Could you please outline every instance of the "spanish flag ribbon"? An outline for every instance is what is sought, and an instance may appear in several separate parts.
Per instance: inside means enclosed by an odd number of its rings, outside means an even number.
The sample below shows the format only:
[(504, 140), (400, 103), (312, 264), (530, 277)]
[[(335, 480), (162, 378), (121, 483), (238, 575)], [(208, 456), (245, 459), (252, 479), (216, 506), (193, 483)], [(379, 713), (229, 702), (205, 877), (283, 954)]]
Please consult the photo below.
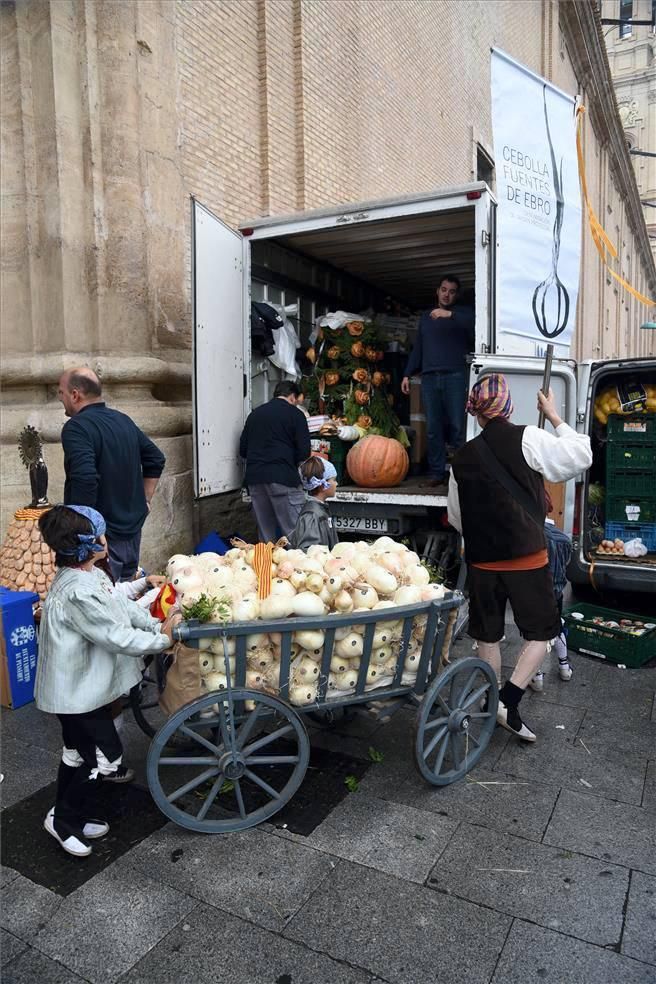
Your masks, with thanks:
[(257, 576), (258, 582), (258, 597), (260, 600), (268, 597), (271, 591), (273, 554), (274, 545), (270, 542), (266, 543), (256, 543), (254, 549), (253, 568)]
[(585, 107), (581, 104), (577, 110), (577, 119), (576, 140), (579, 171), (582, 191), (588, 214), (591, 235), (602, 261), (613, 278), (633, 296), (642, 303), (650, 307), (656, 306), (656, 301), (640, 293), (610, 267), (607, 256), (608, 253), (614, 259), (619, 256), (616, 248), (606, 233), (598, 219), (589, 198), (582, 145), (582, 124)]
[(151, 604), (150, 609), (150, 614), (161, 621), (166, 619), (177, 598), (176, 592), (172, 585), (167, 583), (163, 585), (155, 599)]

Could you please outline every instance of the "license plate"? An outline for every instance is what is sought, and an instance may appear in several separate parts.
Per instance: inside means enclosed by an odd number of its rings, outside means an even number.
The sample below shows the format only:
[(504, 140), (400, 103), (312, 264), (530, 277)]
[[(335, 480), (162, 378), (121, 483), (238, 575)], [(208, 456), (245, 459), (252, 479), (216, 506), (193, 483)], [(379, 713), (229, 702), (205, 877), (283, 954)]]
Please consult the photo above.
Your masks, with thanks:
[(388, 528), (388, 520), (380, 518), (358, 517), (348, 517), (338, 516), (334, 518), (334, 525), (337, 530), (350, 531), (377, 532), (387, 532)]

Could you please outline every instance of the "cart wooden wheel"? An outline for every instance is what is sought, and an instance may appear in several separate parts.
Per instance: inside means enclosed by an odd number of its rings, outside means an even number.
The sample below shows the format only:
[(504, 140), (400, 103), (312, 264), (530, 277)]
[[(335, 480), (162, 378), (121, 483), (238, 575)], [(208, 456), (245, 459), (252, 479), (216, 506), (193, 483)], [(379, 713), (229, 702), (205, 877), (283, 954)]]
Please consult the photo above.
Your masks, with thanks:
[[(151, 793), (158, 807), (167, 817), (183, 827), (199, 832), (220, 833), (246, 829), (269, 819), (289, 801), (301, 784), (309, 763), (310, 743), (302, 717), (282, 700), (257, 691), (232, 689), (206, 695), (187, 704), (174, 714), (157, 733), (150, 747), (147, 763), (147, 777)], [(191, 751), (170, 753), (173, 737), (187, 740), (193, 745)]]
[(488, 744), (496, 723), (496, 714), (498, 703), (498, 689), (495, 675), (488, 663), (476, 658), (465, 658), (452, 664), (434, 680), (428, 689), (417, 712), (415, 740), (416, 763), (421, 774), (429, 783), (438, 786), (448, 785), (464, 777), (478, 762)]

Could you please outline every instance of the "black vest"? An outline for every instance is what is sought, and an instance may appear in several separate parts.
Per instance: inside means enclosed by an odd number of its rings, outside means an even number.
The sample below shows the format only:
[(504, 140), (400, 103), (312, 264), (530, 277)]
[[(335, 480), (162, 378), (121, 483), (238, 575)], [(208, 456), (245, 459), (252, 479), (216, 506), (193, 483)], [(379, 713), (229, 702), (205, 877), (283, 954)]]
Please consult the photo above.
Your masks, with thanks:
[(452, 467), (458, 486), (466, 560), (471, 564), (510, 560), (528, 555), (546, 547), (544, 531), (489, 472), (475, 449), (475, 443), (484, 439), (500, 462), (516, 481), (538, 504), (545, 518), (546, 511), (543, 477), (526, 463), (522, 451), (523, 426), (517, 426), (504, 419), (496, 418), (486, 425), (484, 438), (480, 435), (460, 449), (454, 457)]

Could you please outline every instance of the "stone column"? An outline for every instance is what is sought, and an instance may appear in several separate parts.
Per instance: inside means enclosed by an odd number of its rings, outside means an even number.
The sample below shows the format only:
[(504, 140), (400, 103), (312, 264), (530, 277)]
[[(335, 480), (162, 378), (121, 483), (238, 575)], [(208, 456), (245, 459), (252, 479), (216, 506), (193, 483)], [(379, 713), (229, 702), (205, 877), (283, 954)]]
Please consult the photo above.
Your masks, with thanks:
[(131, 415), (167, 455), (167, 467), (144, 532), (144, 562), (156, 568), (169, 553), (190, 547), (192, 491), (191, 478), (190, 339), (188, 319), (184, 223), (187, 200), (180, 172), (176, 108), (175, 5), (162, 0), (128, 3), (99, 0), (43, 0), (37, 3), (2, 4), (3, 227), (2, 307), (2, 534), (14, 509), (29, 499), (29, 482), (14, 450), (19, 431), (28, 422), (41, 431), (51, 478), (50, 501), (62, 498), (63, 466), (59, 437), (65, 417), (55, 395), (60, 370), (78, 364), (91, 365), (102, 377), (107, 402)]

